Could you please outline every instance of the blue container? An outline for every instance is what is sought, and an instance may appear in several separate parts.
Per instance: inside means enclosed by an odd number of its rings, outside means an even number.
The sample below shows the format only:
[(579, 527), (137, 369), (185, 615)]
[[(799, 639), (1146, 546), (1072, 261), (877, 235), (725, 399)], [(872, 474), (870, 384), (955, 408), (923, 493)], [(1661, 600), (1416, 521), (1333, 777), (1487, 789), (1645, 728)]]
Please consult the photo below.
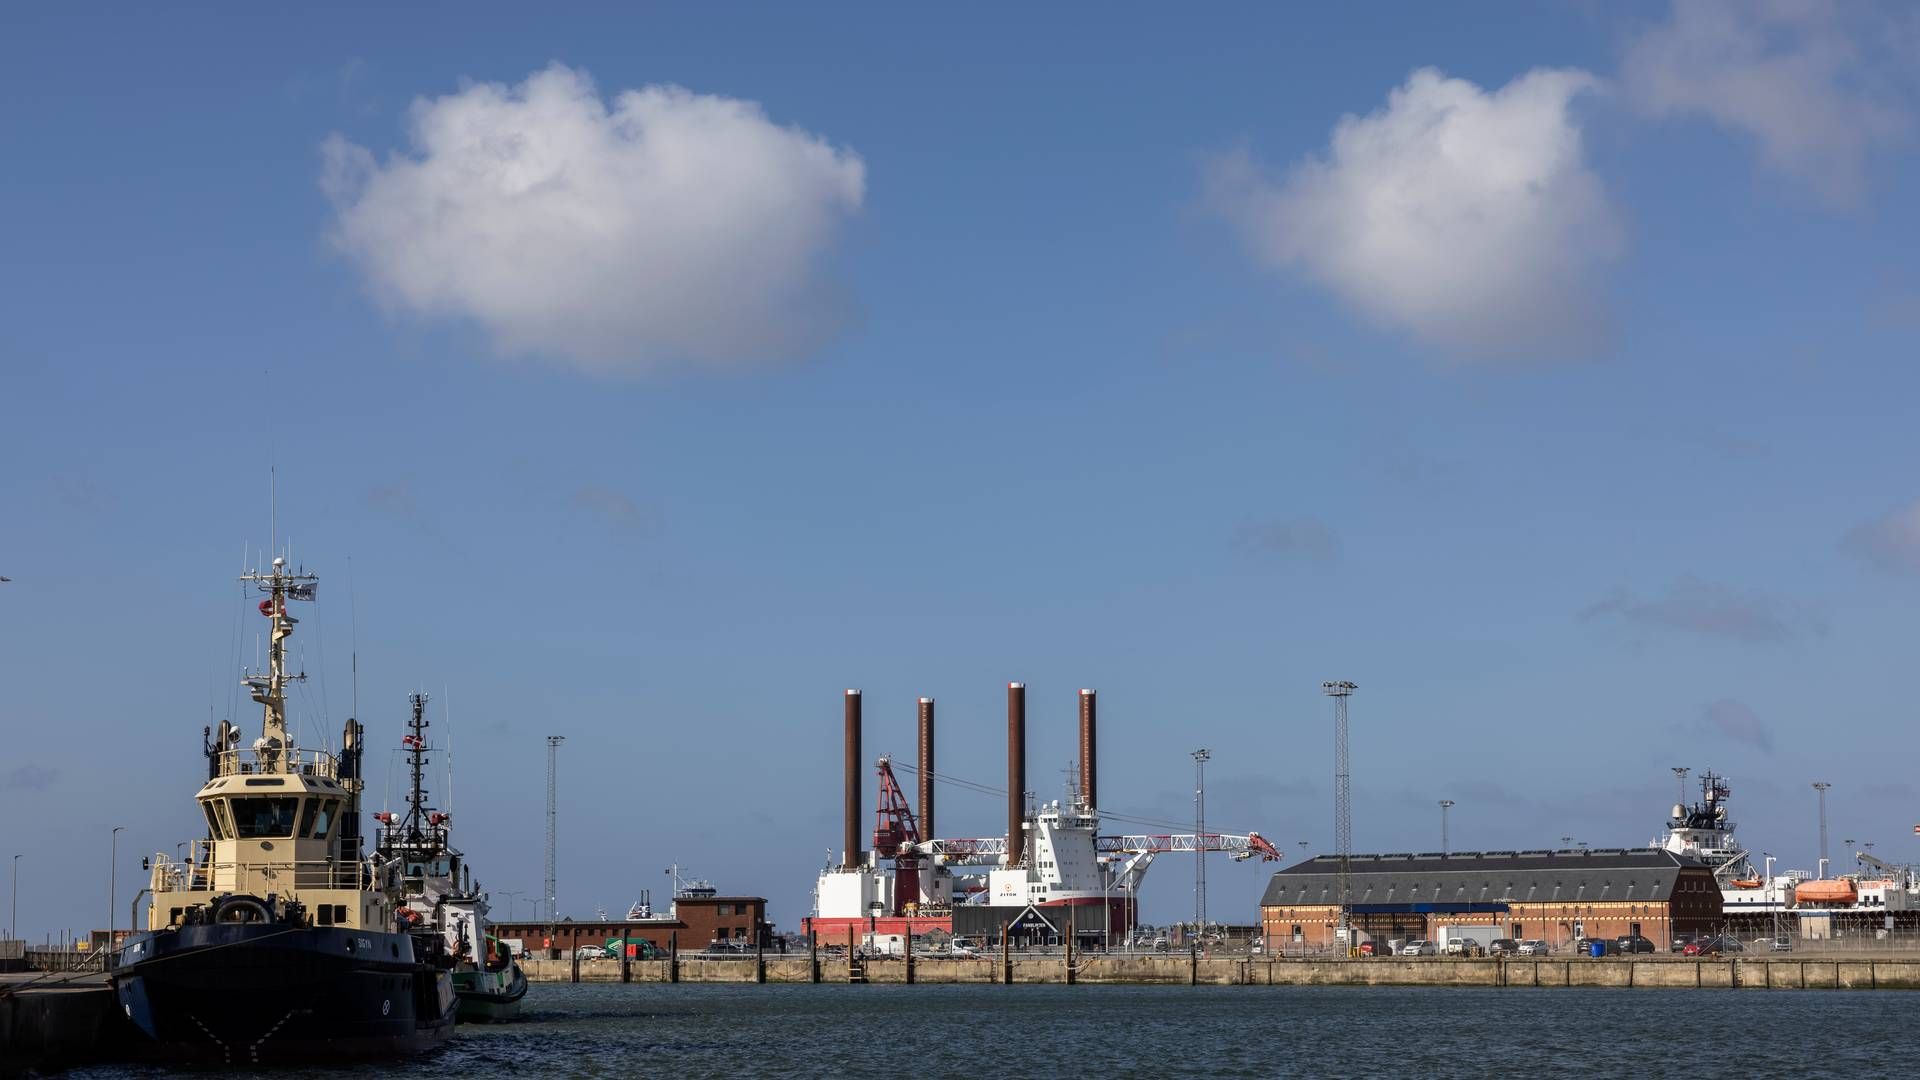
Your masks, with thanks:
[(1588, 943), (1590, 957), (1599, 958), (1606, 956), (1606, 942), (1599, 940), (1595, 940)]

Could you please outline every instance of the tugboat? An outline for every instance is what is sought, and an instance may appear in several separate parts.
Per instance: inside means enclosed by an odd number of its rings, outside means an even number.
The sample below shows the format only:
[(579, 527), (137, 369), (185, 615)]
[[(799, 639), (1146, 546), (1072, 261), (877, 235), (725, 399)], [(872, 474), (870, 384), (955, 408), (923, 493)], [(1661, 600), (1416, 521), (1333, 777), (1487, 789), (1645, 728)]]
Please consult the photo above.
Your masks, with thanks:
[(517, 1019), (528, 982), (505, 944), (487, 934), (487, 895), (475, 884), (460, 852), (450, 846), (451, 813), (428, 807), (424, 778), (428, 751), (425, 693), (411, 694), (411, 718), (402, 745), (412, 771), (406, 812), (400, 817), (384, 812), (374, 814), (380, 828), (376, 850), (381, 859), (399, 866), (403, 904), (398, 916), (422, 946), (445, 959), (458, 1000), (458, 1019), (462, 1022), (496, 1022)]
[(112, 981), (124, 1014), (147, 1040), (146, 1056), (235, 1066), (419, 1054), (445, 1042), (455, 1030), (455, 996), (448, 972), (397, 924), (398, 868), (363, 859), (360, 826), (363, 726), (350, 718), (343, 729), (339, 756), (294, 745), (286, 721), (285, 688), (306, 676), (286, 672), (286, 642), (299, 621), (287, 612), (288, 603), (315, 599), (318, 579), (274, 558), (271, 570), (242, 577), (262, 594), (259, 612), (270, 621), (269, 667), (243, 679), (264, 711), (262, 731), (250, 750), (240, 748), (241, 732), (228, 721), (202, 733), (208, 776), (196, 796), (208, 830), (183, 863), (161, 854), (152, 861), (148, 929), (130, 936), (114, 955)]

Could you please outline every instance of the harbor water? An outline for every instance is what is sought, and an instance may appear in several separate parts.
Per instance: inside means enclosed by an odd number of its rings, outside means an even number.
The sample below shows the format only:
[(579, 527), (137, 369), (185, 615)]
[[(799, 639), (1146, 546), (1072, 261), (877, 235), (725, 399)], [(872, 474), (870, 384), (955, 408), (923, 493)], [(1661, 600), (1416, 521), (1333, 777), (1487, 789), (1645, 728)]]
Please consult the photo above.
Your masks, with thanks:
[[(424, 1058), (321, 1071), (275, 1070), (274, 1076), (458, 1077), (601, 1076), (720, 1077), (948, 1076), (1099, 1077), (1482, 1077), (1487, 1075), (1752, 1077), (1756, 1074), (1863, 1077), (1908, 1071), (1920, 1044), (1911, 1022), (1920, 998), (1908, 992), (1582, 990), (1387, 988), (1049, 986), (581, 985), (537, 986), (519, 1024), (463, 1027), (449, 1046)], [(69, 1074), (85, 1078), (179, 1076), (156, 1068), (94, 1067)]]

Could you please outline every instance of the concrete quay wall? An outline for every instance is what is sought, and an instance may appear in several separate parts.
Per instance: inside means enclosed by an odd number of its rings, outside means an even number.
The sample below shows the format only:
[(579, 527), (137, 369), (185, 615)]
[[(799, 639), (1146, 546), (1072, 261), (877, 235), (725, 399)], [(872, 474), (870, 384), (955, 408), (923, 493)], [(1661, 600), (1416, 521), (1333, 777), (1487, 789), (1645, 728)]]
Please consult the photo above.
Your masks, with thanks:
[[(1562, 987), (1744, 989), (1920, 989), (1920, 960), (1860, 958), (1793, 959), (1556, 958), (1514, 959), (1385, 958), (1366, 960), (1263, 958), (1206, 958), (1097, 955), (1077, 958), (1071, 970), (1061, 956), (968, 959), (914, 958), (911, 975), (903, 958), (866, 959), (859, 966), (860, 981), (876, 984), (957, 983), (1188, 985)], [(682, 959), (631, 962), (627, 977), (630, 982), (745, 983), (850, 982), (849, 966), (843, 958), (810, 959), (792, 954), (764, 958)], [(521, 962), (532, 982), (571, 982), (573, 961), (534, 960)], [(620, 982), (623, 976), (617, 960), (580, 962), (579, 982)]]

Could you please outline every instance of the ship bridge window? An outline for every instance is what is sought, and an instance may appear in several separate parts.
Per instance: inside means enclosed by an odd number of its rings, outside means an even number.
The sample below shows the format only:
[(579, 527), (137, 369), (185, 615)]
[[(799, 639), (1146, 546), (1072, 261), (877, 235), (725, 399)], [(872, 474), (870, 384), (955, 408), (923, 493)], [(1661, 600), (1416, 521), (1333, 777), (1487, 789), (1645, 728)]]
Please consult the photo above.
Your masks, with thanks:
[(210, 803), (203, 803), (202, 807), (207, 821), (210, 836), (216, 839), (226, 839), (230, 838), (222, 823), (221, 817), (216, 811), (214, 804)]
[(300, 800), (293, 797), (245, 797), (232, 800), (233, 816), (240, 839), (292, 837), (294, 830), (295, 817)]
[(320, 839), (327, 838), (336, 815), (338, 800), (330, 799), (311, 799), (306, 801), (299, 831), (299, 836)]

